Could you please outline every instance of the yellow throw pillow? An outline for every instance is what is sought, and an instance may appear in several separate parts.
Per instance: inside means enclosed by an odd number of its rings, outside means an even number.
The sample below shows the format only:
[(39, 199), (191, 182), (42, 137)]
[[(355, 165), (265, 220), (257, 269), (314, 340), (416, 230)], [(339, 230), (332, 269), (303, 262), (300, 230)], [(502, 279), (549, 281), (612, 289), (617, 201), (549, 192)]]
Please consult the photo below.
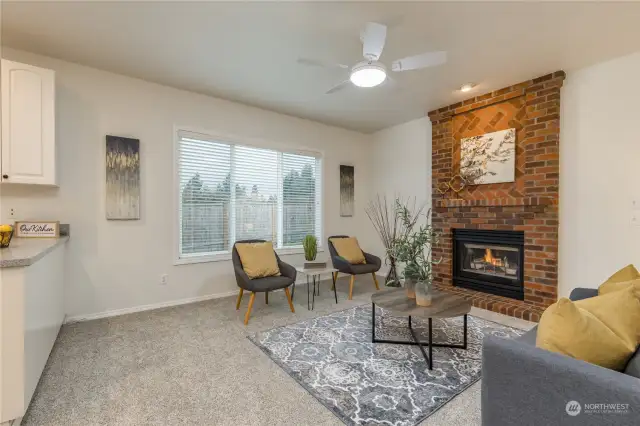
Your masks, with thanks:
[(618, 271), (610, 277), (599, 287), (598, 292), (601, 295), (628, 288), (630, 286), (630, 282), (640, 279), (640, 273), (634, 266), (630, 264)]
[(546, 309), (541, 318), (538, 328), (536, 346), (554, 352), (562, 354), (607, 368), (622, 371), (640, 343), (640, 284), (621, 291), (576, 302), (563, 298)]
[(610, 329), (631, 348), (634, 352), (640, 342), (640, 280), (638, 280), (626, 289), (609, 293), (601, 296), (585, 299), (575, 302), (579, 308), (586, 310), (596, 317)]
[(346, 238), (334, 238), (330, 239), (339, 256), (344, 258), (351, 264), (362, 264), (366, 263), (364, 255), (355, 237), (350, 237)]
[(598, 290), (599, 295), (605, 295), (614, 292), (627, 289), (632, 286), (636, 284), (640, 283), (640, 278), (628, 281), (618, 282), (609, 282), (601, 285)]
[(260, 278), (281, 275), (273, 247), (272, 242), (264, 242), (262, 243), (237, 243), (235, 246), (238, 252), (242, 265), (244, 271), (250, 279)]

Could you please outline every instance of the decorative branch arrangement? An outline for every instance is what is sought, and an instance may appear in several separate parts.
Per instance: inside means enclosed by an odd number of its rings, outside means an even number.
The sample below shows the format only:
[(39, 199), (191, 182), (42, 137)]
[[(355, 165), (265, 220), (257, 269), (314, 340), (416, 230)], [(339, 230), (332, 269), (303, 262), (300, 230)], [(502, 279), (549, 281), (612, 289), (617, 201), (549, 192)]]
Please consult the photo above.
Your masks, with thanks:
[(405, 231), (395, 239), (390, 252), (396, 261), (404, 263), (405, 267), (402, 274), (405, 279), (412, 279), (420, 282), (431, 283), (433, 278), (432, 265), (440, 263), (441, 259), (435, 260), (432, 259), (432, 246), (438, 243), (439, 239), (439, 235), (433, 228), (430, 222), (430, 217), (431, 209), (426, 214), (426, 223), (418, 226), (417, 222), (422, 213), (422, 208), (418, 214), (396, 199), (396, 213), (401, 225)]
[(385, 285), (391, 287), (400, 287), (400, 283), (399, 276), (397, 272), (397, 260), (394, 251), (394, 245), (397, 240), (406, 238), (407, 233), (411, 231), (420, 216), (424, 212), (425, 204), (417, 206), (415, 197), (411, 208), (407, 207), (408, 222), (404, 222), (398, 212), (397, 205), (409, 205), (410, 198), (403, 204), (398, 197), (395, 199), (393, 204), (388, 203), (386, 196), (377, 195), (376, 199), (370, 201), (365, 210), (367, 215), (371, 221), (381, 240), (385, 249), (386, 258), (385, 262), (390, 266), (385, 281)]

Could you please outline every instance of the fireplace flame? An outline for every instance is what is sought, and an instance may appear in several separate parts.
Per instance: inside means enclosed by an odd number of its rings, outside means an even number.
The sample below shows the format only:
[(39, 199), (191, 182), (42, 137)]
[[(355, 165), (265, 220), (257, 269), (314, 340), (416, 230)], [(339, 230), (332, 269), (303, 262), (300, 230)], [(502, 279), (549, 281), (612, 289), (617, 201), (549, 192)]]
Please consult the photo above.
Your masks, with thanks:
[(489, 264), (496, 266), (501, 266), (502, 264), (501, 260), (497, 258), (494, 257), (491, 249), (486, 247), (485, 252), (484, 261)]

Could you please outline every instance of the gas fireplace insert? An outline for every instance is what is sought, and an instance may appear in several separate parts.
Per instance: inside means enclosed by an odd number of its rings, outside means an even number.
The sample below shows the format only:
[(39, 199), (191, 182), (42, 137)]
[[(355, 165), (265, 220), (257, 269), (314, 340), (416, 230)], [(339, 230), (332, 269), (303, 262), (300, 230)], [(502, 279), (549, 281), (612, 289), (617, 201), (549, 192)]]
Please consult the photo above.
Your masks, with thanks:
[(453, 285), (516, 299), (524, 300), (524, 232), (518, 231), (460, 229), (453, 229)]

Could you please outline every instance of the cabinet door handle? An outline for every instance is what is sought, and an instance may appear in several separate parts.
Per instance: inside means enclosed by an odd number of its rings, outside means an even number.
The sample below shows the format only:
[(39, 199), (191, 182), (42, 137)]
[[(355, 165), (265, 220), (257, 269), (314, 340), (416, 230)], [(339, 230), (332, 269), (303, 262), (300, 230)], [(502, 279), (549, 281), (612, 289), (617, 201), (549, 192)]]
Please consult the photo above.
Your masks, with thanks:
[(9, 176), (5, 174), (1, 176), (5, 179), (8, 179), (9, 177)]

